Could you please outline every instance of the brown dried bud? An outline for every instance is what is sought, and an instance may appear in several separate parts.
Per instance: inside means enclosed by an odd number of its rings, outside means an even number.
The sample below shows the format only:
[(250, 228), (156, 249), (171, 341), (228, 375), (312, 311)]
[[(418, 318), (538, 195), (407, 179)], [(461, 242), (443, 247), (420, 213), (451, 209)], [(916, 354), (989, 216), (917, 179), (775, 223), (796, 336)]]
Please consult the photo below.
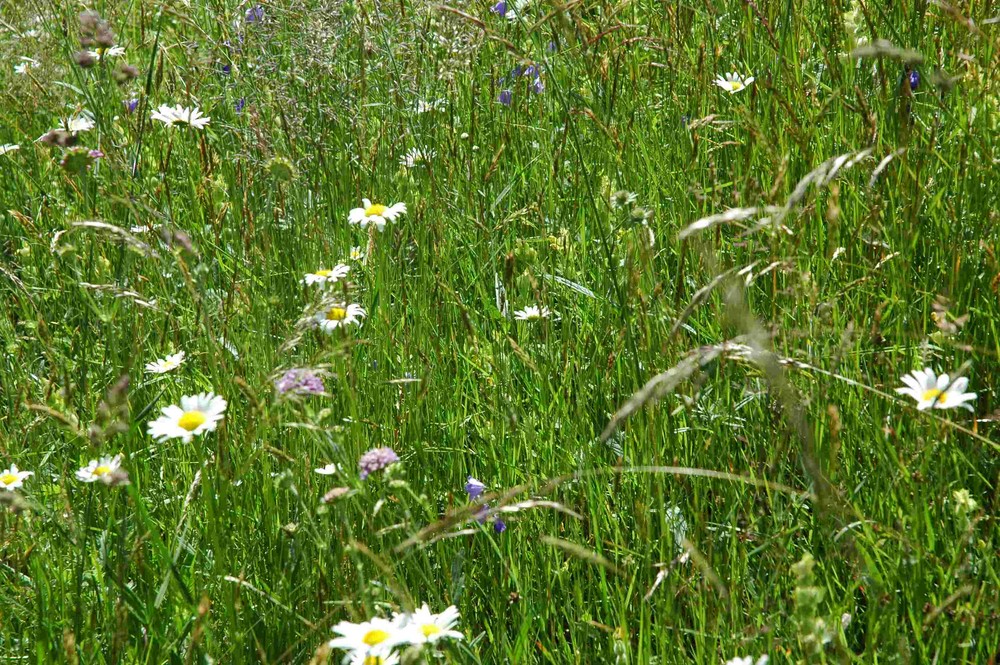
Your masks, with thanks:
[(82, 50), (73, 54), (73, 59), (76, 64), (81, 67), (87, 69), (91, 68), (96, 64), (97, 60), (88, 50)]
[(115, 45), (115, 37), (113, 31), (104, 23), (98, 30), (96, 34), (96, 41), (101, 47), (109, 48)]
[(137, 78), (139, 74), (138, 68), (130, 64), (122, 63), (113, 71), (113, 76), (117, 83), (124, 84), (129, 82)]
[(60, 129), (56, 129), (48, 132), (39, 139), (40, 142), (50, 146), (67, 147), (74, 146), (77, 142), (77, 138), (74, 133)]

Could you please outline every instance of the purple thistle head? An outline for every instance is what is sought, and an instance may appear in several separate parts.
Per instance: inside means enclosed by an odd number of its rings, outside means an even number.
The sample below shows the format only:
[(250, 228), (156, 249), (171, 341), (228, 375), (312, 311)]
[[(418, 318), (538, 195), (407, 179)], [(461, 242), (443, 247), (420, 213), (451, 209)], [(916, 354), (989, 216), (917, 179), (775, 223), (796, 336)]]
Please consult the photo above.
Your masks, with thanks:
[(499, 0), (496, 4), (491, 7), (490, 11), (495, 13), (502, 17), (505, 17), (507, 12), (507, 4), (506, 0)]
[(400, 460), (398, 456), (390, 447), (382, 447), (367, 451), (359, 459), (358, 464), (360, 472), (360, 477), (363, 481), (372, 473), (384, 469)]
[(136, 109), (139, 102), (139, 98), (133, 98), (125, 101), (124, 103), (128, 113), (133, 113)]
[(920, 73), (916, 70), (910, 70), (908, 77), (909, 84), (911, 91), (915, 91), (918, 87), (920, 83)]
[(321, 377), (307, 369), (290, 369), (283, 374), (280, 378), (275, 381), (275, 387), (278, 393), (282, 395), (289, 393), (296, 395), (310, 395), (321, 394), (325, 392), (325, 387)]
[(248, 23), (255, 23), (263, 21), (264, 15), (264, 8), (258, 4), (248, 10), (245, 15), (245, 21)]
[(510, 106), (512, 102), (512, 92), (510, 89), (506, 89), (500, 92), (498, 97), (498, 101), (505, 106)]
[(495, 533), (499, 534), (504, 532), (507, 527), (504, 521), (498, 517), (494, 520), (493, 526)]
[(91, 149), (88, 154), (91, 158), (96, 160), (97, 159), (105, 158), (105, 154), (101, 150), (97, 149)]
[(241, 114), (245, 106), (246, 102), (245, 98), (241, 97), (235, 102), (234, 107), (236, 113)]
[(468, 495), (470, 501), (478, 499), (485, 491), (486, 487), (483, 483), (474, 477), (469, 476), (464, 488), (465, 491)]

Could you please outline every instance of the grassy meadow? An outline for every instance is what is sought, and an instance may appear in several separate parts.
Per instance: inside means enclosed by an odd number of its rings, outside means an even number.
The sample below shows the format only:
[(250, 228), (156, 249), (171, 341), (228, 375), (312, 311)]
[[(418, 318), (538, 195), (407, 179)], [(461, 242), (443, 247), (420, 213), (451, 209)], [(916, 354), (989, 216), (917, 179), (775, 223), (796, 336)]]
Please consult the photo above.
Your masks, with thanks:
[[(1000, 428), (1000, 5), (990, 0), (687, 0), (444, 0), (443, 4), (418, 0), (37, 0), (0, 2), (0, 362), (0, 663), (662, 663), (995, 663), (1000, 653)], [(461, 617), (428, 627), (413, 618), (424, 603), (436, 614), (453, 605)]]

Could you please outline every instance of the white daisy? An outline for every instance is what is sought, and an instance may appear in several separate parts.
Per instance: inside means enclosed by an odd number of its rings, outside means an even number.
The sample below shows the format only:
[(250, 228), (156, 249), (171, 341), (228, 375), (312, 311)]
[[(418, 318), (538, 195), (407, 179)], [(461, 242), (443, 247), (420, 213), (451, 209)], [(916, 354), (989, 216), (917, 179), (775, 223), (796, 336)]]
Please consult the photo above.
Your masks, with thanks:
[(961, 407), (973, 411), (972, 406), (967, 403), (976, 399), (976, 393), (964, 391), (968, 385), (968, 378), (960, 377), (952, 381), (948, 374), (937, 375), (932, 369), (926, 368), (922, 370), (916, 370), (902, 377), (905, 387), (895, 389), (897, 393), (910, 396), (917, 401), (917, 410), (925, 410), (929, 408), (946, 409)]
[(360, 305), (354, 304), (335, 304), (319, 312), (313, 317), (319, 328), (325, 332), (330, 333), (340, 327), (345, 327), (352, 324), (360, 325), (362, 318), (366, 317), (367, 313)]
[(742, 90), (754, 82), (755, 79), (752, 75), (744, 79), (741, 75), (735, 72), (730, 72), (724, 77), (720, 74), (714, 82), (714, 83), (724, 90), (732, 94)]
[(360, 246), (356, 246), (351, 248), (350, 253), (350, 259), (353, 261), (363, 261), (365, 258), (365, 254)]
[(91, 483), (97, 481), (107, 482), (111, 475), (120, 468), (122, 455), (120, 454), (113, 457), (104, 457), (99, 460), (91, 460), (86, 466), (79, 469), (75, 474), (77, 479), (86, 483)]
[(404, 615), (399, 619), (407, 633), (407, 641), (412, 644), (434, 643), (443, 639), (464, 639), (463, 633), (452, 629), (459, 620), (459, 612), (455, 606), (450, 606), (442, 612), (438, 614), (431, 613), (426, 603), (411, 615)]
[(106, 58), (124, 55), (125, 51), (124, 47), (118, 46), (114, 46), (112, 47), (100, 47), (95, 50), (89, 50), (88, 54), (92, 57), (98, 60), (102, 60)]
[(339, 472), (341, 468), (338, 464), (334, 463), (330, 463), (324, 466), (314, 469), (314, 472), (321, 475), (333, 475)]
[(166, 105), (160, 105), (157, 110), (151, 113), (151, 118), (163, 122), (167, 127), (180, 126), (190, 126), (198, 129), (202, 129), (209, 124), (211, 118), (203, 116), (197, 107), (183, 107), (179, 104), (173, 107)]
[(374, 204), (367, 197), (363, 201), (363, 207), (352, 209), (349, 215), (349, 224), (358, 224), (364, 229), (370, 224), (375, 224), (379, 231), (383, 231), (387, 221), (393, 221), (399, 216), (407, 212), (406, 203), (399, 203), (389, 206), (377, 203)]
[(17, 144), (4, 144), (0, 146), (0, 156), (19, 150), (20, 146)]
[(393, 653), (376, 655), (372, 654), (367, 654), (363, 652), (355, 652), (349, 656), (349, 665), (398, 665), (399, 661), (399, 656)]
[(78, 133), (88, 131), (95, 127), (95, 121), (88, 115), (78, 115), (64, 121), (64, 130), (74, 133)]
[(761, 655), (755, 662), (752, 656), (740, 657), (736, 657), (730, 660), (726, 661), (725, 665), (766, 665), (769, 661), (769, 656), (765, 655)]
[(146, 371), (153, 374), (163, 374), (171, 371), (179, 367), (184, 362), (186, 354), (184, 350), (146, 364), (145, 367)]
[(186, 443), (191, 441), (193, 437), (216, 429), (218, 422), (222, 420), (227, 404), (225, 399), (212, 393), (204, 393), (196, 395), (182, 397), (180, 406), (172, 405), (161, 410), (162, 415), (154, 421), (148, 423), (148, 432), (155, 440), (164, 441), (173, 438), (180, 438)]
[(350, 271), (350, 267), (344, 264), (337, 264), (334, 268), (317, 270), (311, 273), (307, 273), (300, 282), (307, 285), (318, 284), (331, 284), (336, 282), (347, 275)]
[[(405, 641), (406, 635), (399, 622), (376, 617), (368, 621), (357, 623), (342, 621), (331, 629), (340, 636), (329, 641), (328, 645), (332, 648), (341, 649), (349, 651), (353, 662), (367, 663), (366, 657), (380, 657), (384, 659), (388, 658), (393, 647)], [(360, 655), (361, 659), (357, 660)]]
[(12, 464), (10, 468), (0, 473), (0, 488), (10, 492), (21, 487), (25, 479), (33, 474), (33, 472), (27, 471), (20, 471), (16, 465)]
[(516, 320), (529, 321), (534, 321), (549, 318), (553, 312), (546, 306), (536, 306), (532, 305), (513, 313)]
[(434, 150), (425, 148), (412, 148), (400, 158), (400, 165), (408, 169), (412, 169), (416, 167), (427, 167), (437, 154)]

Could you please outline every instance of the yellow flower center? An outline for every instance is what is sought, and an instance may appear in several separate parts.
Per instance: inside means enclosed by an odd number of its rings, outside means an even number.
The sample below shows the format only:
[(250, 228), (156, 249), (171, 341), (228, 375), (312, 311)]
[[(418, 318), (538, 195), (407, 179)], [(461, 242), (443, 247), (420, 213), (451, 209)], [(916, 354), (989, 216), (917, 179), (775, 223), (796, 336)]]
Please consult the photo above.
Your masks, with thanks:
[(374, 629), (367, 632), (361, 640), (370, 647), (373, 647), (388, 639), (389, 635), (387, 632), (379, 629)]
[(102, 476), (106, 475), (112, 471), (111, 467), (107, 465), (100, 465), (93, 470), (93, 475), (98, 476)]
[(388, 207), (384, 205), (375, 203), (369, 206), (364, 211), (366, 216), (380, 216), (388, 210)]
[(937, 404), (944, 405), (947, 398), (947, 393), (937, 388), (932, 388), (924, 392), (922, 396), (922, 401), (929, 401), (933, 402), (936, 397)]
[(331, 275), (332, 274), (332, 270), (324, 269), (320, 269), (322, 270), (317, 270), (314, 274), (321, 277), (327, 277)]
[(435, 634), (439, 633), (443, 630), (440, 627), (434, 624), (425, 624), (421, 626), (421, 629), (425, 638), (428, 638)]
[(731, 90), (736, 91), (740, 90), (743, 86), (742, 82), (733, 80), (735, 81), (730, 81), (729, 83)]
[(207, 419), (204, 413), (197, 411), (187, 411), (178, 419), (178, 426), (189, 432), (193, 431), (206, 422)]
[(380, 656), (368, 655), (363, 662), (363, 665), (383, 665), (386, 661)]
[(336, 306), (333, 307), (327, 312), (326, 317), (329, 320), (338, 321), (342, 321), (347, 318), (347, 309), (340, 307)]
[(15, 474), (9, 473), (4, 474), (0, 475), (0, 484), (7, 486), (11, 485), (16, 482), (19, 478)]

